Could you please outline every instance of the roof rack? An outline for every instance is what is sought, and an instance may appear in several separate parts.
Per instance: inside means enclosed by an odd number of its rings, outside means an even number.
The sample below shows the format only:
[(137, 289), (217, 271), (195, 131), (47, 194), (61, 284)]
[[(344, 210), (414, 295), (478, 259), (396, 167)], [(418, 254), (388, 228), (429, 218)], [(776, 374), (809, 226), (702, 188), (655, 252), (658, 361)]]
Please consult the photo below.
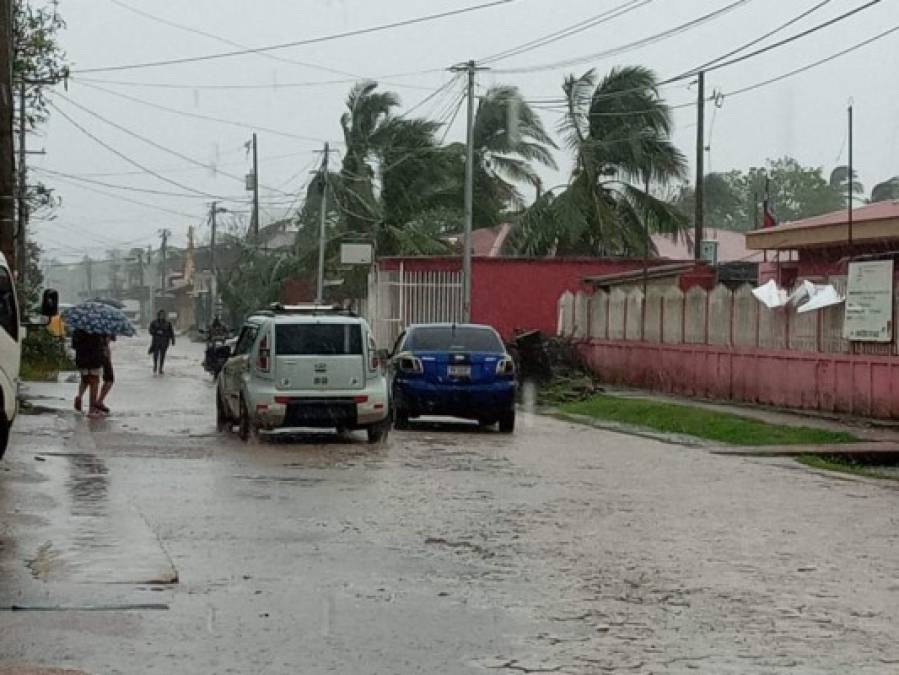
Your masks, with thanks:
[(339, 305), (315, 303), (304, 303), (293, 305), (287, 305), (275, 302), (269, 305), (266, 309), (255, 312), (256, 315), (265, 315), (269, 316), (299, 314), (324, 315), (336, 315), (353, 317), (357, 316), (354, 312)]

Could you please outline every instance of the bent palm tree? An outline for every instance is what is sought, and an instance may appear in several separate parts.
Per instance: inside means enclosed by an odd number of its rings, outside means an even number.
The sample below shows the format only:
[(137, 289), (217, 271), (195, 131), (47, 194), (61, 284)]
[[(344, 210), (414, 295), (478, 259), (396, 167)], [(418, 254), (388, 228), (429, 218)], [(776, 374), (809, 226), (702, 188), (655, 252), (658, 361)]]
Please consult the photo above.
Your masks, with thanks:
[(655, 249), (650, 242), (645, 242), (644, 229), (676, 236), (685, 231), (687, 220), (674, 205), (653, 197), (645, 187), (651, 182), (661, 184), (685, 177), (686, 159), (670, 140), (672, 121), (670, 109), (659, 96), (655, 74), (644, 67), (626, 67), (610, 71), (597, 86), (595, 71), (591, 70), (579, 77), (569, 76), (563, 86), (566, 110), (559, 127), (575, 157), (575, 165), (568, 185), (557, 195), (548, 192), (528, 210), (510, 239), (510, 247), (517, 252), (538, 255), (596, 254), (601, 255), (641, 254)]
[(872, 189), (869, 201), (871, 203), (886, 201), (899, 200), (899, 176), (895, 176), (887, 180), (877, 184)]

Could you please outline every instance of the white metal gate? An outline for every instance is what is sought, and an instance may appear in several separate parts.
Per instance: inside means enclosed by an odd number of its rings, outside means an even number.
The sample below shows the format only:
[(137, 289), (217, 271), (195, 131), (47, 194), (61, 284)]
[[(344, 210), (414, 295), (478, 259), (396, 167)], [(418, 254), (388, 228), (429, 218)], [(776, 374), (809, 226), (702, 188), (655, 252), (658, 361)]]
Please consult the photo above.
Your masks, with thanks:
[(372, 328), (379, 347), (390, 348), (405, 327), (414, 323), (443, 322), (462, 322), (462, 271), (407, 271), (401, 261), (398, 270), (385, 271), (375, 267), (369, 275), (368, 297), (364, 304), (363, 312)]

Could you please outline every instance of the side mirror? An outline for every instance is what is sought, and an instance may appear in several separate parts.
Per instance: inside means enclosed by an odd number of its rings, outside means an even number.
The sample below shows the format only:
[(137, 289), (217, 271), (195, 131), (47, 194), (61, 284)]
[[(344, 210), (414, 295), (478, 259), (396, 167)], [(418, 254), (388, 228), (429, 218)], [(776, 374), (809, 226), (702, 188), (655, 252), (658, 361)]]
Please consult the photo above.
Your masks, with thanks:
[(57, 291), (53, 289), (47, 289), (43, 292), (41, 308), (41, 316), (49, 318), (53, 317), (58, 314), (59, 300), (59, 296)]

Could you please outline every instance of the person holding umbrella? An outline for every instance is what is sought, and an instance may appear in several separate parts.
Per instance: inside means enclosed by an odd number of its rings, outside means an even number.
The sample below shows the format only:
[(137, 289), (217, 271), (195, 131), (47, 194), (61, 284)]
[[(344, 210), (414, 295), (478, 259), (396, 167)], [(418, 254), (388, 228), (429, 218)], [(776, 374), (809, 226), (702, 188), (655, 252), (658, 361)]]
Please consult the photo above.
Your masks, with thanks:
[(165, 310), (159, 310), (157, 317), (149, 326), (149, 331), (151, 338), (151, 344), (148, 353), (152, 354), (153, 360), (154, 375), (156, 374), (163, 375), (166, 353), (170, 346), (174, 346), (175, 340), (174, 330), (171, 322), (167, 319)]
[(102, 335), (89, 333), (78, 328), (73, 334), (72, 345), (75, 352), (75, 362), (81, 376), (78, 392), (74, 401), (74, 408), (81, 413), (83, 409), (83, 396), (89, 389), (89, 417), (94, 418), (102, 416), (103, 412), (100, 405), (98, 390), (99, 386), (99, 379), (102, 371), (106, 338)]
[(75, 409), (82, 410), (84, 393), (89, 390), (90, 396), (89, 417), (101, 416), (105, 406), (100, 398), (99, 387), (100, 376), (103, 370), (108, 341), (118, 335), (134, 336), (134, 328), (125, 314), (118, 309), (109, 305), (95, 302), (85, 302), (63, 311), (62, 320), (74, 331), (72, 343), (76, 354), (76, 364), (81, 372), (81, 382), (75, 400)]

